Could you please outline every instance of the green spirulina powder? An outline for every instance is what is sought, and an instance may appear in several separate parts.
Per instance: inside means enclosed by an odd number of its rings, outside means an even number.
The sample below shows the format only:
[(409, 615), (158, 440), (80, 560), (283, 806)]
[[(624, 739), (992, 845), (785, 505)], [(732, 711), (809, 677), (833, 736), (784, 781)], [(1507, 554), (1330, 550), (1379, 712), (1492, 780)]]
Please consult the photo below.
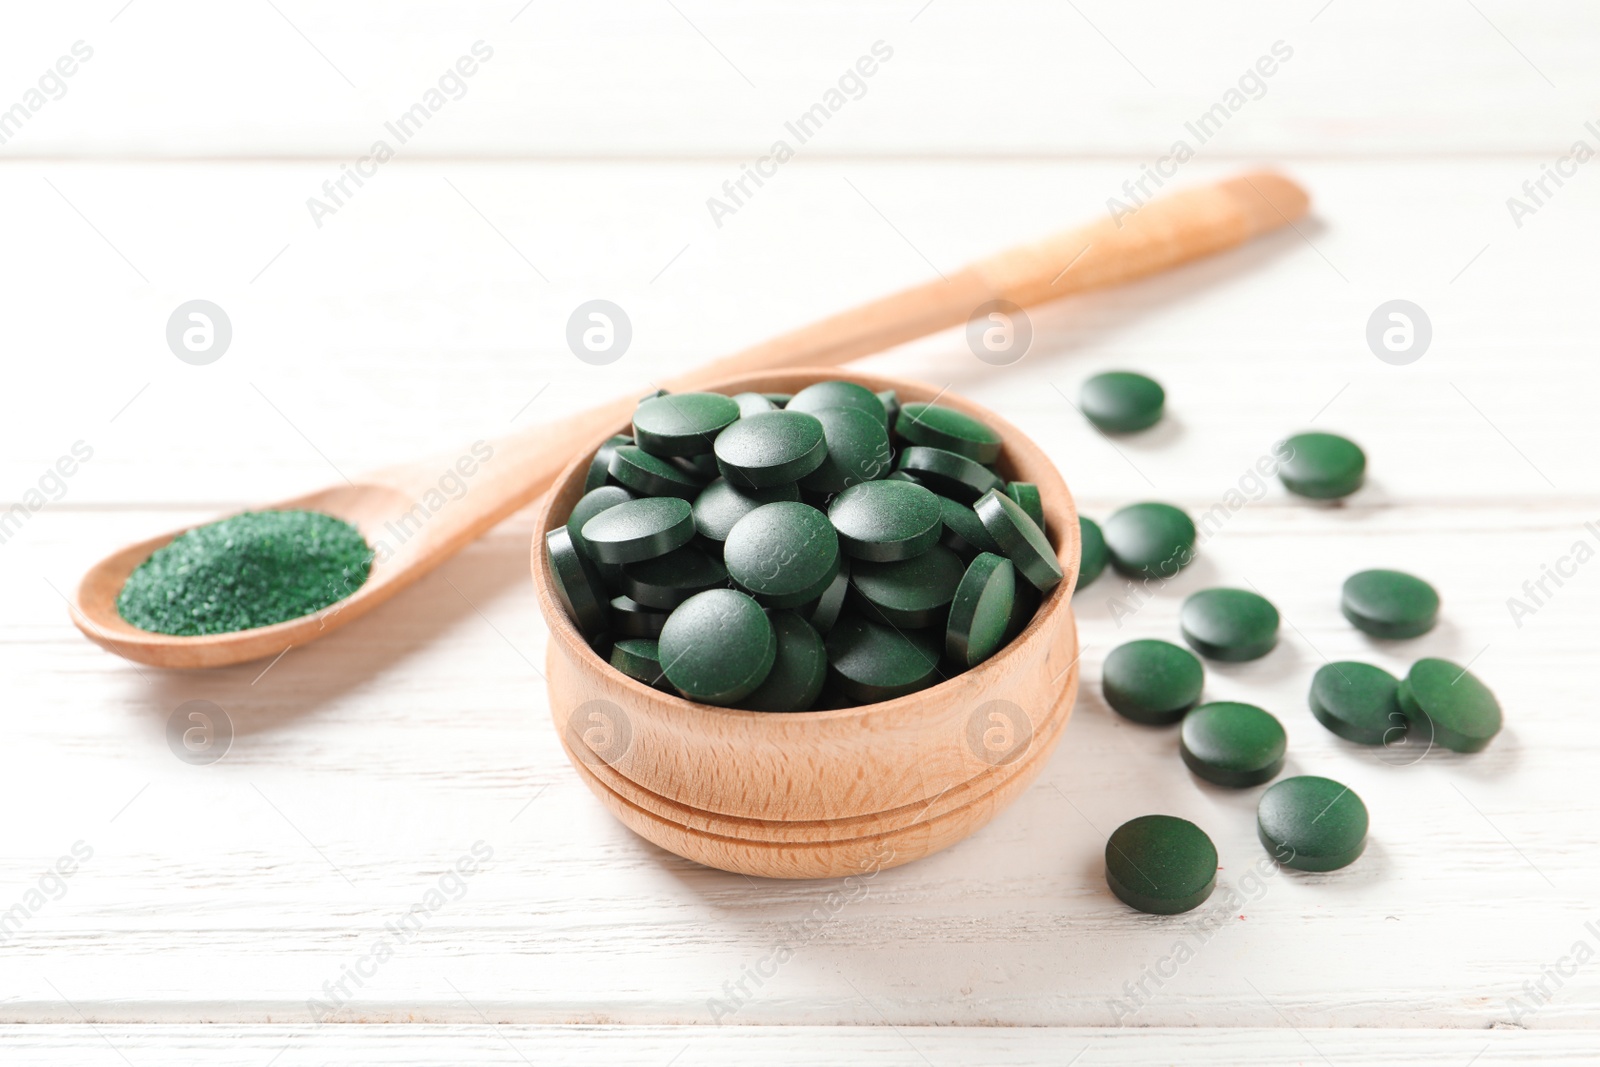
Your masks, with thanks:
[(133, 571), (118, 595), (117, 606), (122, 619), (143, 630), (173, 635), (190, 636), (232, 632), (264, 626), (311, 614), (350, 595), (366, 581), (374, 554), (359, 531), (347, 522), (319, 512), (287, 510), (248, 512), (190, 530), (156, 551)]

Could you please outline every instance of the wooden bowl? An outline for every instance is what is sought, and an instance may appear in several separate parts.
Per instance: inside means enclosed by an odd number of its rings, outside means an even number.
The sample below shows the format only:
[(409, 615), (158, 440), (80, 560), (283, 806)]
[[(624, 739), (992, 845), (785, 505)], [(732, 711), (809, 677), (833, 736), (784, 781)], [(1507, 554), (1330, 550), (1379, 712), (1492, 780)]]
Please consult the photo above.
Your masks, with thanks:
[(1066, 486), (1046, 455), (1005, 419), (946, 391), (923, 383), (817, 368), (738, 377), (708, 386), (712, 392), (794, 392), (817, 381), (848, 378), (876, 391), (894, 388), (902, 401), (932, 400), (974, 415), (1002, 432), (1006, 442), (998, 467), (1005, 478), (1038, 484), (1051, 538), (1066, 572), (1022, 634), (981, 665), (907, 697), (854, 708), (789, 714), (752, 712), (697, 704), (626, 677), (599, 657), (568, 619), (552, 588), (544, 534), (561, 525), (580, 495), (591, 455), (613, 430), (593, 441), (558, 477), (537, 514), (531, 561), (536, 596), (550, 630), (547, 675), (552, 717), (574, 767), (611, 811), (642, 836), (681, 855), (723, 869), (774, 877), (827, 877), (900, 864), (947, 846), (976, 830), (1032, 780), (1052, 749), (1071, 710), (1077, 684), (1077, 637), (1069, 603), (1079, 559), (1077, 514)]

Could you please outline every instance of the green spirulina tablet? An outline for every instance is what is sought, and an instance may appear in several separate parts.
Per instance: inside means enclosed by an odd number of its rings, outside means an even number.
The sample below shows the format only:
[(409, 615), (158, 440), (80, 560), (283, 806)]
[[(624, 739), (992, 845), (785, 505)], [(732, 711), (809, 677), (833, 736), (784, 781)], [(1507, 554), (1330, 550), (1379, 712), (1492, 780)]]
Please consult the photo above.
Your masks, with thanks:
[(1215, 887), (1219, 856), (1208, 834), (1187, 820), (1167, 815), (1146, 815), (1122, 824), (1108, 839), (1105, 851), (1106, 876), (1109, 888), (1123, 903), (1148, 914), (1169, 915), (1189, 911), (1208, 900)]
[(769, 620), (775, 633), (777, 648), (774, 664), (765, 681), (738, 704), (746, 710), (774, 712), (798, 712), (810, 709), (820, 695), (827, 677), (827, 656), (822, 638), (810, 624), (793, 612), (769, 612)]
[(664, 676), (661, 667), (657, 639), (643, 637), (620, 637), (613, 645), (610, 657), (611, 665), (628, 676), (653, 687), (661, 684)]
[(1267, 599), (1252, 591), (1229, 588), (1213, 588), (1194, 593), (1186, 599), (1180, 611), (1180, 629), (1186, 641), (1195, 651), (1208, 658), (1228, 662), (1241, 662), (1257, 659), (1267, 654), (1276, 644), (1280, 619), (1278, 611)]
[(767, 615), (750, 596), (732, 589), (713, 589), (690, 598), (672, 612), (659, 639), (660, 658), (668, 680), (685, 698), (715, 705), (731, 706), (754, 691), (768, 677), (776, 658), (776, 636)]
[(652, 455), (635, 445), (618, 445), (614, 451), (608, 467), (611, 478), (622, 485), (646, 496), (671, 496), (692, 500), (704, 487), (705, 481), (671, 461)]
[(1406, 573), (1392, 570), (1376, 569), (1357, 573), (1348, 578), (1342, 587), (1341, 608), (1346, 618), (1359, 629), (1376, 637), (1395, 639), (1416, 637), (1432, 629), (1436, 621), (1440, 603), (1438, 594), (1429, 583)]
[(1029, 623), (1035, 616), (1042, 602), (1042, 595), (1038, 589), (1025, 580), (1015, 580), (1013, 607), (1002, 641), (1002, 646), (1008, 644), (1023, 632)]
[(603, 511), (634, 499), (633, 494), (620, 486), (603, 485), (585, 493), (574, 505), (568, 517), (566, 525), (576, 547), (592, 559), (596, 559), (582, 536), (582, 529), (587, 522)]
[(687, 457), (680, 456), (670, 457), (670, 462), (686, 473), (700, 485), (703, 486), (719, 477), (720, 472), (713, 454), (706, 453), (697, 456)]
[(1204, 683), (1204, 670), (1199, 660), (1187, 650), (1165, 641), (1146, 639), (1124, 643), (1108, 655), (1102, 668), (1102, 691), (1107, 703), (1117, 712), (1130, 720), (1151, 725), (1164, 725), (1177, 722), (1198, 703)]
[(717, 436), (714, 449), (719, 469), (729, 482), (744, 488), (764, 488), (798, 481), (818, 468), (826, 458), (827, 450), (822, 423), (811, 414), (786, 409), (762, 413), (738, 420)]
[(563, 526), (546, 533), (546, 543), (555, 589), (569, 618), (585, 637), (593, 637), (605, 630), (608, 618), (604, 585), (593, 563), (577, 549), (567, 528)]
[(999, 554), (999, 547), (971, 507), (947, 497), (939, 497), (944, 527), (941, 543), (950, 548), (968, 562), (979, 553), (984, 552)]
[(1425, 658), (1413, 664), (1405, 680), (1398, 688), (1398, 698), (1411, 730), (1431, 730), (1431, 738), (1444, 747), (1463, 754), (1484, 749), (1503, 726), (1502, 710), (1492, 691), (1466, 669), (1443, 659)]
[(1062, 580), (1063, 572), (1054, 550), (1042, 531), (1016, 502), (996, 491), (990, 489), (973, 506), (985, 528), (1006, 557), (1010, 559), (1022, 576), (1042, 592), (1048, 592)]
[(895, 422), (895, 431), (912, 445), (925, 446), (956, 453), (980, 464), (993, 463), (999, 456), (1003, 442), (999, 433), (981, 421), (960, 411), (933, 403), (912, 402), (902, 405)]
[(852, 486), (835, 496), (829, 504), (828, 517), (837, 532), (842, 550), (851, 557), (879, 562), (909, 558), (921, 554), (937, 542), (943, 529), (943, 512), (936, 496), (926, 488), (913, 482), (885, 479)]
[(609, 467), (617, 447), (633, 444), (633, 439), (625, 435), (615, 435), (600, 446), (589, 465), (585, 482), (585, 492), (591, 491), (606, 484), (609, 473)]
[(741, 416), (740, 404), (734, 399), (721, 394), (698, 392), (665, 395), (640, 402), (633, 415), (634, 438), (637, 445), (653, 455), (664, 457), (700, 455), (711, 452), (716, 436)]
[(647, 608), (669, 611), (695, 595), (710, 589), (726, 586), (728, 575), (723, 563), (697, 544), (691, 543), (661, 556), (624, 565), (622, 587), (627, 596)]
[(827, 636), (840, 617), (848, 592), (851, 569), (849, 558), (842, 558), (839, 572), (817, 600), (798, 609), (799, 613), (821, 634)]
[(892, 427), (896, 424), (901, 406), (896, 390), (888, 389), (875, 394), (882, 404), (886, 415), (886, 425)]
[(1162, 503), (1145, 502), (1127, 506), (1112, 514), (1102, 528), (1111, 563), (1117, 570), (1130, 577), (1149, 579), (1170, 579), (1194, 559), (1197, 531), (1192, 521), (1181, 509)]
[(860, 561), (852, 569), (850, 581), (860, 613), (868, 618), (898, 627), (915, 628), (937, 625), (944, 621), (965, 570), (960, 558), (950, 549), (936, 544), (920, 555), (909, 559), (889, 562)]
[(624, 594), (610, 599), (610, 628), (612, 632), (624, 637), (640, 637), (657, 638), (668, 616), (666, 612), (647, 608)]
[(1315, 776), (1299, 776), (1280, 781), (1264, 792), (1257, 806), (1258, 835), (1264, 847), (1282, 866), (1321, 873), (1345, 867), (1358, 858), (1365, 846), (1369, 824), (1367, 808), (1351, 789), (1333, 780)]
[(1079, 570), (1075, 587), (1080, 589), (1096, 580), (1104, 571), (1109, 556), (1104, 536), (1100, 526), (1092, 520), (1080, 515), (1079, 522), (1081, 549)]
[[(801, 489), (828, 494), (837, 493), (853, 485), (878, 479), (890, 469), (891, 453), (887, 431), (878, 417), (856, 407), (834, 407), (813, 412), (823, 427), (827, 455), (822, 464), (800, 481)], [(877, 404), (876, 398), (869, 393), (872, 403)]]
[(1407, 723), (1398, 700), (1399, 680), (1382, 668), (1361, 662), (1344, 661), (1324, 665), (1315, 673), (1308, 697), (1310, 709), (1316, 719), (1337, 736), (1359, 744), (1374, 745), (1393, 743), (1406, 734)]
[(1094, 426), (1108, 433), (1132, 433), (1151, 427), (1162, 417), (1165, 395), (1162, 386), (1147, 376), (1132, 372), (1114, 371), (1095, 375), (1086, 381), (1080, 391), (1080, 409)]
[(857, 410), (872, 417), (886, 432), (889, 425), (884, 404), (872, 391), (856, 383), (845, 381), (824, 381), (806, 387), (795, 393), (785, 406), (787, 410), (819, 414), (824, 410), (843, 408)]
[(1314, 499), (1338, 499), (1354, 493), (1363, 483), (1367, 459), (1362, 450), (1349, 439), (1331, 433), (1311, 432), (1292, 436), (1280, 443), (1277, 450), (1282, 458), (1278, 470), (1280, 479), (1287, 489), (1298, 495)]
[(838, 573), (841, 564), (838, 538), (826, 515), (807, 504), (796, 502), (776, 502), (756, 508), (736, 523), (724, 543), (723, 557), (730, 578), (760, 603), (771, 608), (793, 608), (820, 597)]
[(964, 669), (970, 669), (991, 656), (1003, 645), (1016, 601), (1016, 584), (1014, 564), (1001, 556), (985, 552), (976, 556), (966, 568), (950, 605), (945, 634), (945, 650), (949, 659)]
[(736, 523), (750, 513), (763, 505), (782, 501), (799, 502), (801, 493), (794, 483), (760, 489), (742, 489), (719, 477), (706, 486), (695, 499), (693, 505), (693, 520), (697, 533), (715, 542), (724, 542)]
[(1042, 532), (1048, 532), (1041, 494), (1036, 484), (1025, 482), (1010, 482), (1005, 485), (1005, 493), (1025, 511)]
[(928, 488), (940, 494), (970, 504), (986, 492), (1003, 489), (1004, 483), (996, 474), (980, 463), (960, 454), (929, 446), (914, 446), (902, 450), (899, 459), (899, 470), (911, 475)]
[(767, 411), (776, 410), (779, 406), (768, 396), (760, 393), (750, 392), (746, 392), (733, 395), (732, 399), (738, 404), (741, 418)]
[(792, 398), (792, 394), (775, 392), (768, 392), (760, 394), (770, 401), (777, 408), (784, 409)]
[(1213, 702), (1197, 706), (1184, 717), (1180, 731), (1180, 750), (1183, 761), (1198, 776), (1215, 784), (1235, 788), (1254, 786), (1270, 780), (1282, 769), (1287, 746), (1286, 732), (1277, 718), (1255, 705), (1235, 702)]
[(661, 556), (688, 543), (694, 536), (695, 528), (689, 503), (678, 496), (636, 498), (619, 502), (597, 513), (585, 522), (582, 531), (582, 545), (597, 562), (623, 564)]
[(934, 634), (924, 630), (903, 630), (875, 622), (857, 615), (845, 615), (833, 628), (826, 639), (830, 675), (841, 692), (861, 703), (873, 703), (909, 694), (933, 685), (939, 678), (940, 645)]

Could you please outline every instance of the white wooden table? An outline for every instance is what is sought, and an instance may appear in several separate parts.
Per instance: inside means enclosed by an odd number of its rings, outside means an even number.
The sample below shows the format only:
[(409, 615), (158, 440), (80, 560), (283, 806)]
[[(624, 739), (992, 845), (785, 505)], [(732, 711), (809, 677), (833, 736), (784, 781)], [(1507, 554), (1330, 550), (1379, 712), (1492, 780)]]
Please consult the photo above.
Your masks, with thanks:
[[(105, 1), (9, 12), (0, 105), (25, 104), (0, 151), (7, 392), (0, 497), (25, 506), (0, 547), (0, 656), (8, 695), (0, 746), (0, 1060), (9, 1064), (519, 1063), (1504, 1063), (1600, 1061), (1600, 735), (1590, 678), (1600, 626), (1600, 469), (1596, 469), (1593, 245), (1600, 228), (1600, 164), (1576, 166), (1516, 223), (1506, 203), (1583, 140), (1596, 149), (1598, 9), (1586, 4), (1296, 2), (724, 5), (688, 0), (603, 5)], [(1103, 210), (1280, 40), (1293, 50), (1171, 180), (1198, 183), (1266, 160), (1311, 188), (1317, 220), (1240, 252), (1131, 288), (1039, 310), (1029, 357), (998, 370), (977, 361), (953, 332), (863, 364), (945, 384), (1001, 411), (1048, 448), (1091, 517), (1142, 498), (1208, 511), (1280, 435), (1309, 426), (1346, 431), (1369, 450), (1371, 484), (1342, 507), (1313, 507), (1270, 485), (1228, 516), (1173, 587), (1120, 621), (1111, 575), (1078, 594), (1086, 679), (1076, 715), (1042, 778), (984, 831), (941, 855), (876, 876), (863, 896), (799, 942), (795, 927), (832, 886), (754, 881), (690, 865), (637, 839), (606, 815), (561, 757), (536, 669), (546, 640), (526, 576), (529, 516), (517, 516), (374, 616), (277, 661), (194, 675), (142, 670), (97, 650), (70, 625), (61, 595), (109, 547), (392, 461), (530, 425)], [(1366, 856), (1342, 873), (1255, 876), (1254, 796), (1199, 786), (1177, 760), (1175, 736), (1118, 720), (1098, 695), (1100, 661), (1124, 639), (1175, 635), (1176, 605), (1193, 589), (1249, 580), (1273, 598), (1288, 621), (1281, 646), (1262, 662), (1210, 668), (1207, 693), (1270, 707), (1290, 731), (1290, 771), (1335, 776), (1365, 797), (1374, 825)], [(1469, 662), (1505, 704), (1507, 729), (1478, 756), (1358, 748), (1327, 734), (1304, 708), (1311, 673), (1326, 659), (1362, 658), (1399, 671), (1422, 654)], [(1106, 891), (1100, 857), (1110, 828), (1152, 810), (1188, 816), (1212, 833), (1239, 906), (1168, 919), (1133, 914)], [(1373, 643), (1339, 617), (1339, 582), (1369, 565), (1415, 570), (1443, 592), (1444, 622), (1414, 643)], [(1063, 399), (1097, 369), (1143, 368), (1168, 386), (1170, 416), (1157, 431), (1110, 446)], [(893, 52), (764, 185), (716, 225), (706, 205), (881, 41)], [(316, 225), (306, 208), (481, 40), (493, 52), (405, 145)], [(629, 355), (602, 369), (575, 360), (562, 338), (572, 308), (596, 296), (621, 304), (635, 327)], [(1393, 297), (1416, 301), (1432, 319), (1432, 348), (1407, 367), (1380, 362), (1364, 340), (1368, 314)], [(166, 721), (188, 699), (215, 701), (237, 733), (225, 759), (193, 767), (168, 749)], [(195, 297), (226, 309), (234, 340), (215, 364), (185, 365), (165, 345), (167, 316)], [(794, 956), (730, 1014), (714, 1005), (780, 943)], [(26, 91), (81, 39), (93, 54), (29, 105)], [(1507, 605), (1548, 566), (1569, 572), (1518, 620)], [(93, 454), (64, 479), (48, 473), (75, 445)], [(473, 850), (490, 856), (469, 880), (445, 874)], [(388, 925), (426, 900), (427, 922), (396, 933)]]

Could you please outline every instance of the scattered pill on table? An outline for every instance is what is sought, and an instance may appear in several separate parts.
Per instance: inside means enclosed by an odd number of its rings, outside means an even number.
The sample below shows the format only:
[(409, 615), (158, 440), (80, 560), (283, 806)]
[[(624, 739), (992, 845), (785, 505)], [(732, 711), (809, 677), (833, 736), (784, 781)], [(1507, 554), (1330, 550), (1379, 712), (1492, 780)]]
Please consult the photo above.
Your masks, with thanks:
[(1258, 803), (1257, 816), (1258, 835), (1263, 845), (1280, 865), (1306, 871), (1323, 872), (1346, 867), (1357, 859), (1365, 847), (1369, 826), (1368, 811), (1359, 797), (1345, 785), (1320, 776), (1298, 776), (1282, 780), (1265, 790)]
[(1120, 572), (1130, 577), (1153, 580), (1169, 580), (1194, 559), (1197, 535), (1193, 521), (1180, 509), (1164, 503), (1146, 502), (1127, 506), (1112, 514), (1103, 525), (1102, 531), (1112, 565)]
[(1252, 591), (1232, 588), (1214, 588), (1197, 592), (1187, 597), (1180, 610), (1180, 628), (1185, 641), (1202, 656), (1219, 661), (1240, 662), (1257, 659), (1267, 654), (1276, 644), (1280, 620), (1279, 612), (1266, 598)]
[(1314, 675), (1308, 698), (1310, 709), (1317, 720), (1330, 731), (1346, 740), (1365, 745), (1395, 744), (1406, 735), (1407, 722), (1398, 700), (1399, 680), (1382, 668), (1362, 662), (1343, 661), (1324, 664)]
[(1108, 839), (1105, 850), (1106, 877), (1109, 888), (1120, 900), (1137, 910), (1151, 914), (1170, 915), (1190, 911), (1206, 901), (1215, 889), (1219, 854), (1209, 836), (1192, 822), (1173, 816), (1156, 814), (1138, 817), (1123, 824)]
[(1313, 499), (1325, 500), (1343, 498), (1353, 493), (1363, 485), (1366, 466), (1366, 455), (1353, 441), (1333, 433), (1310, 432), (1291, 436), (1279, 444), (1277, 451), (1282, 457), (1278, 469), (1280, 479), (1286, 488), (1297, 495)]
[(1204, 681), (1204, 669), (1195, 654), (1172, 643), (1156, 639), (1140, 639), (1120, 645), (1107, 656), (1102, 669), (1102, 690), (1107, 703), (1117, 712), (1130, 720), (1151, 725), (1165, 725), (1179, 722), (1199, 701)]
[(1080, 514), (1079, 519), (1080, 545), (1080, 563), (1075, 589), (1080, 589), (1096, 580), (1103, 572), (1107, 564), (1109, 556), (1103, 532), (1098, 523)]
[(1417, 577), (1396, 570), (1374, 569), (1360, 572), (1347, 578), (1341, 590), (1341, 610), (1345, 617), (1361, 631), (1380, 638), (1399, 639), (1415, 637), (1427, 632), (1435, 626), (1441, 600), (1432, 585)]
[(1134, 372), (1112, 371), (1093, 376), (1084, 383), (1080, 391), (1079, 408), (1093, 425), (1106, 433), (1132, 433), (1152, 427), (1162, 417), (1165, 398), (1164, 388), (1151, 378)]
[(1180, 730), (1180, 754), (1185, 764), (1198, 776), (1215, 784), (1233, 788), (1244, 788), (1270, 781), (1282, 768), (1287, 748), (1287, 735), (1280, 721), (1270, 713), (1255, 705), (1238, 702), (1213, 702), (1197, 706), (1184, 716)]
[(1502, 727), (1502, 710), (1492, 691), (1466, 668), (1439, 658), (1426, 658), (1415, 662), (1398, 688), (1398, 700), (1412, 730), (1455, 752), (1470, 753), (1484, 749)]

